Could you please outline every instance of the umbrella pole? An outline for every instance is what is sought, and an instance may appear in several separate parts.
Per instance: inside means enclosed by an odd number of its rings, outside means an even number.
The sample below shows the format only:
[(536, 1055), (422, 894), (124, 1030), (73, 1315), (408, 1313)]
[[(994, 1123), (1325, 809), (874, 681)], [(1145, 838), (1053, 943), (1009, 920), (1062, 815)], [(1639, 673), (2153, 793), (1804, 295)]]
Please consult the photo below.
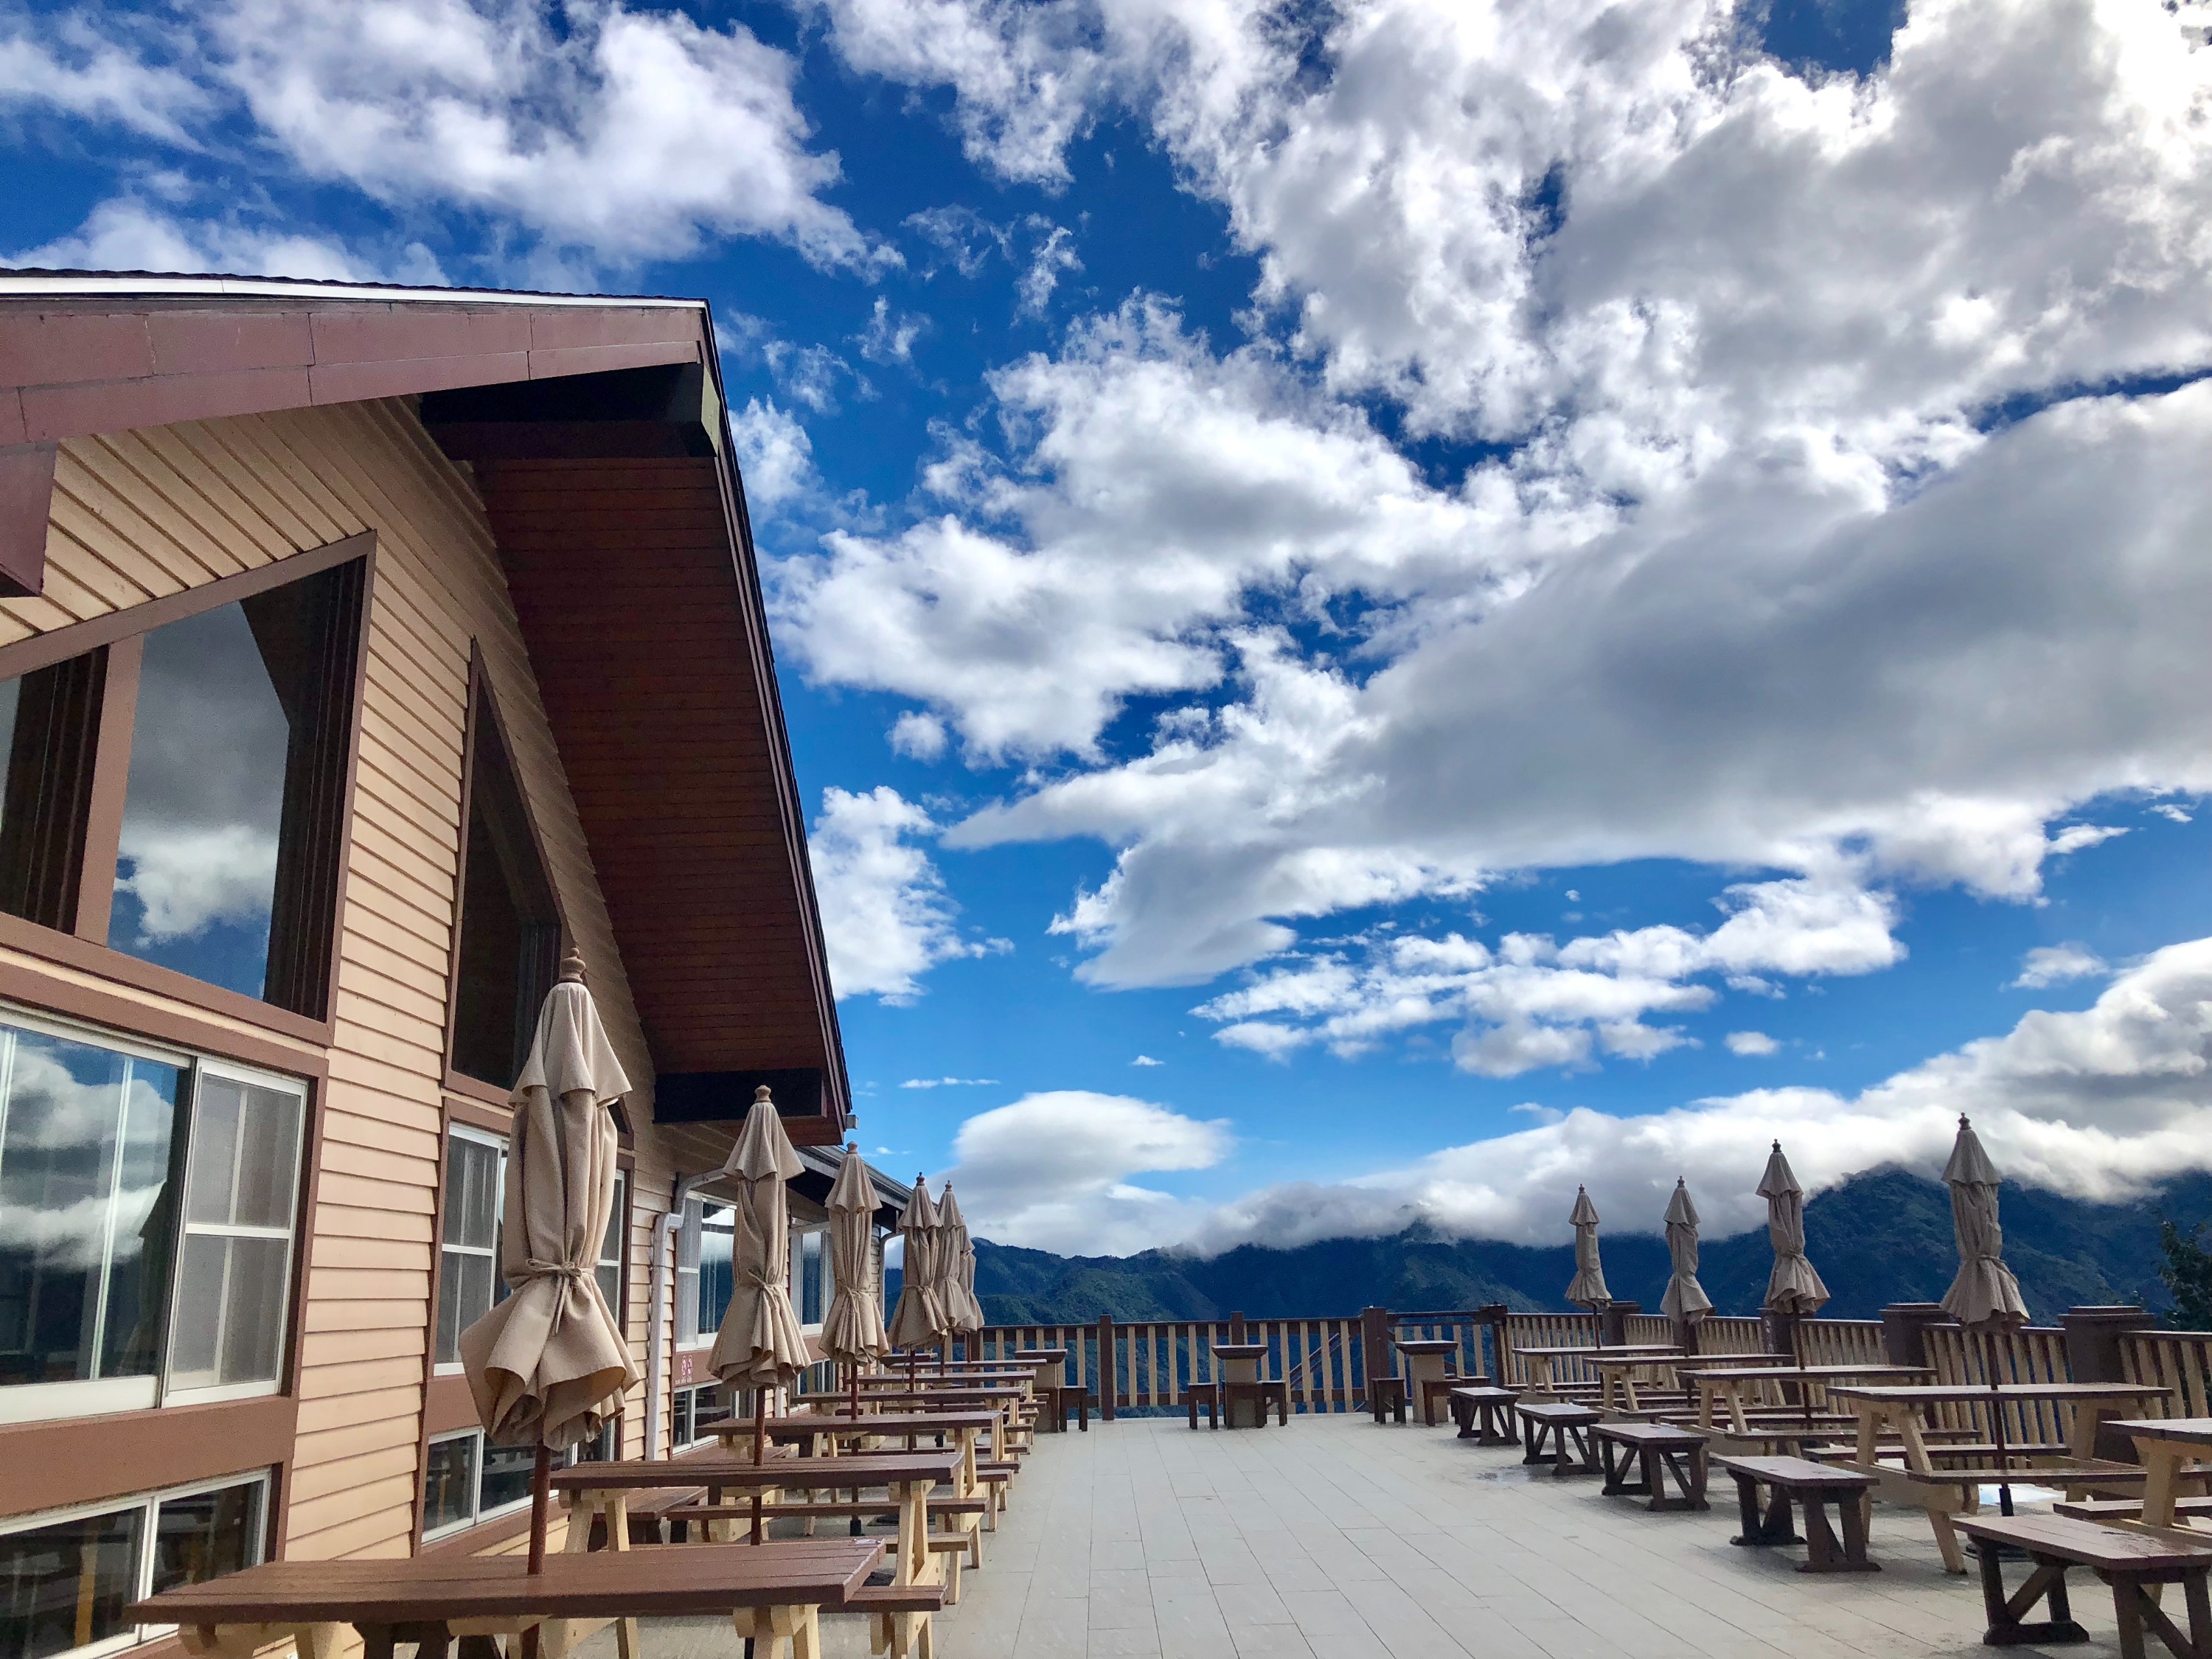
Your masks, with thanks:
[[(850, 1419), (856, 1429), (860, 1417), (860, 1363), (856, 1360), (847, 1364), (851, 1395)], [(862, 1535), (863, 1530), (861, 1517), (856, 1513), (849, 1519), (849, 1534), (855, 1537)], [(860, 1500), (860, 1489), (856, 1487), (852, 1490), (852, 1500), (856, 1505)], [(861, 1449), (856, 1441), (854, 1450)]]
[[(543, 1573), (550, 1504), (550, 1479), (552, 1454), (541, 1440), (536, 1446), (532, 1481), (531, 1523), (526, 1571), (532, 1576)], [(523, 1631), (520, 1644), (521, 1659), (538, 1659), (539, 1646), (539, 1626), (533, 1622)]]
[(1997, 1470), (2000, 1476), (1999, 1490), (2001, 1515), (2009, 1517), (2014, 1514), (2013, 1496), (2007, 1476), (2008, 1466), (2002, 1400), (1999, 1389), (1996, 1365), (1996, 1346), (1994, 1332), (1985, 1333), (1985, 1369), (1990, 1385), (1993, 1436)]
[[(765, 1464), (766, 1387), (757, 1385), (754, 1391), (756, 1398), (754, 1444), (755, 1464), (757, 1471)], [(756, 1546), (763, 1542), (763, 1494), (757, 1479), (751, 1498), (750, 1542)]]

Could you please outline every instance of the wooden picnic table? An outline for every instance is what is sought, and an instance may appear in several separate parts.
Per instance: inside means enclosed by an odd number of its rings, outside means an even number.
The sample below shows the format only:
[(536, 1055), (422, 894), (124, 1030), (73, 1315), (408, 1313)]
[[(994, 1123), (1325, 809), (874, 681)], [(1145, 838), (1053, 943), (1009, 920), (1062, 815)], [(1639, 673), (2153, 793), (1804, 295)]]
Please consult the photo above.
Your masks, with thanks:
[[(797, 1414), (769, 1419), (766, 1436), (775, 1443), (826, 1450), (819, 1462), (842, 1465), (849, 1455), (877, 1455), (869, 1452), (840, 1455), (842, 1444), (868, 1438), (905, 1438), (909, 1450), (919, 1437), (939, 1435), (950, 1440), (961, 1462), (954, 1495), (971, 1497), (978, 1480), (977, 1440), (984, 1431), (996, 1432), (1001, 1424), (997, 1412), (988, 1410), (921, 1413)], [(845, 1487), (854, 1484), (829, 1469), (815, 1470), (811, 1480), (803, 1467), (813, 1459), (799, 1458), (778, 1466), (793, 1474), (784, 1483), (793, 1486)], [(726, 1442), (749, 1438), (753, 1430), (750, 1421), (735, 1420), (710, 1426)]]
[(1637, 1390), (1640, 1380), (1647, 1385), (1656, 1379), (1654, 1374), (1668, 1370), (1674, 1362), (1666, 1356), (1655, 1356), (1610, 1349), (1588, 1351), (1583, 1354), (1583, 1363), (1598, 1372), (1601, 1409), (1638, 1413), (1643, 1410)]
[(1805, 1427), (1812, 1428), (1812, 1386), (1856, 1381), (1898, 1380), (1933, 1376), (1930, 1368), (1878, 1364), (1842, 1364), (1677, 1368), (1676, 1375), (1696, 1393), (1698, 1401), (1698, 1427), (1711, 1431), (1722, 1427), (1715, 1421), (1717, 1406), (1725, 1407), (1729, 1427), (1747, 1435), (1751, 1431), (1747, 1408), (1759, 1403), (1768, 1384), (1796, 1384)]
[(1554, 1361), (1563, 1358), (1589, 1359), (1600, 1354), (1626, 1358), (1631, 1356), (1678, 1358), (1683, 1351), (1674, 1345), (1609, 1345), (1583, 1346), (1578, 1346), (1516, 1348), (1510, 1352), (1529, 1364), (1528, 1393), (1546, 1396), (1555, 1392), (1553, 1375)]
[(842, 1608), (860, 1592), (884, 1551), (881, 1540), (822, 1538), (769, 1544), (567, 1553), (549, 1557), (534, 1576), (521, 1555), (439, 1555), (363, 1559), (276, 1561), (165, 1591), (128, 1607), (129, 1619), (177, 1626), (189, 1651), (236, 1659), (289, 1636), (303, 1659), (335, 1659), (344, 1625), (360, 1632), (367, 1659), (391, 1659), (395, 1641), (420, 1641), (419, 1659), (441, 1659), (457, 1637), (465, 1659), (495, 1659), (489, 1638), (561, 1621), (628, 1620), (651, 1615), (731, 1614), (739, 1635), (790, 1642), (797, 1654), (818, 1653), (817, 1611)]
[(2142, 1526), (2190, 1532), (2189, 1521), (2177, 1515), (2175, 1507), (2184, 1463), (2212, 1457), (2212, 1418), (2181, 1418), (2178, 1419), (2117, 1420), (2112, 1426), (2130, 1437), (2145, 1473)]
[(1260, 1389), (1259, 1365), (1269, 1352), (1269, 1344), (1264, 1343), (1218, 1343), (1212, 1346), (1220, 1386), (1219, 1402), (1224, 1425), (1231, 1428), (1266, 1426), (1267, 1411)]
[[(1881, 1478), (1894, 1468), (1880, 1462), (1880, 1440), (1884, 1432), (1895, 1433), (1903, 1449), (1901, 1472), (1920, 1494), (1947, 1569), (1963, 1575), (1966, 1565), (1951, 1519), (1973, 1508), (1982, 1480), (1998, 1477), (1986, 1468), (1938, 1469), (1923, 1431), (1921, 1413), (1934, 1406), (2056, 1403), (2072, 1409), (2066, 1459), (2021, 1465), (2019, 1472), (2042, 1483), (2063, 1486), (2070, 1497), (2087, 1488), (2146, 1480), (2146, 1469), (2097, 1460), (2095, 1448), (2100, 1422), (2130, 1404), (2166, 1397), (2169, 1390), (2151, 1384), (2052, 1382), (1998, 1384), (1832, 1384), (1827, 1388), (1831, 1401), (1848, 1404), (1858, 1417), (1855, 1468)], [(1944, 1498), (1947, 1488), (1956, 1492), (1955, 1500)]]

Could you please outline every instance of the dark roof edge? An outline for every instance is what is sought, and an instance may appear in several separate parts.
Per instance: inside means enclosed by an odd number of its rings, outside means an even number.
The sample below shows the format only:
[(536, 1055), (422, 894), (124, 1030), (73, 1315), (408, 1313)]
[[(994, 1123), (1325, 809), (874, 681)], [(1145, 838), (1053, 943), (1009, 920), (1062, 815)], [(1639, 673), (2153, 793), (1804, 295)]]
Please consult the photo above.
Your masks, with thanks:
[(117, 272), (11, 268), (0, 270), (0, 297), (52, 295), (61, 297), (166, 295), (211, 295), (228, 297), (276, 297), (306, 295), (321, 298), (452, 303), (682, 308), (705, 309), (704, 299), (664, 296), (574, 294), (489, 289), (468, 289), (322, 279), (134, 271)]

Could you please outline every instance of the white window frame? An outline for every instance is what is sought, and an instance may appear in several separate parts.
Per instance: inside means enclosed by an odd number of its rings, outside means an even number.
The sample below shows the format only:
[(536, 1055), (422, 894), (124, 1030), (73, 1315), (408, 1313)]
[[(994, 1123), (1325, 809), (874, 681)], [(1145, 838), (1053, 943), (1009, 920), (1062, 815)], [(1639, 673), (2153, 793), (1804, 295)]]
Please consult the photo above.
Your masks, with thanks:
[[(509, 1142), (506, 1137), (456, 1121), (447, 1125), (447, 1140), (460, 1139), (492, 1148), (498, 1154), (493, 1199), (493, 1242), (487, 1251), (473, 1246), (447, 1244), (441, 1224), (437, 1243), (441, 1296), (445, 1278), (444, 1256), (448, 1253), (472, 1255), (489, 1255), (491, 1263), (492, 1304), (495, 1306), (501, 1298), (501, 1251)], [(435, 1362), (433, 1374), (441, 1376), (465, 1375), (465, 1364), (459, 1360)], [(449, 1187), (450, 1157), (441, 1157), (441, 1196), (449, 1203), (454, 1194), (443, 1189)], [(439, 1304), (434, 1298), (431, 1310), (433, 1347), (434, 1352)]]
[(789, 1275), (795, 1304), (802, 1297), (804, 1285), (803, 1273), (805, 1241), (809, 1237), (820, 1238), (820, 1259), (823, 1283), (822, 1318), (807, 1322), (801, 1313), (801, 1328), (805, 1333), (818, 1335), (823, 1328), (828, 1308), (835, 1294), (834, 1274), (829, 1238), (829, 1224), (826, 1221), (793, 1226), (790, 1233)]
[[(472, 1439), (477, 1443), (471, 1513), (467, 1517), (433, 1529), (425, 1528), (422, 1541), (428, 1543), (450, 1537), (526, 1508), (532, 1500), (528, 1493), (492, 1509), (483, 1508), (483, 1490), (487, 1442), (484, 1430), (479, 1427), (432, 1436), (426, 1449), (459, 1440)], [(417, 1501), (422, 1504), (427, 1500), (428, 1462), (427, 1455), (423, 1468), (424, 1490), (418, 1492)]]
[(611, 1256), (605, 1254), (605, 1238), (600, 1241), (601, 1254), (595, 1258), (594, 1271), (612, 1267), (617, 1294), (608, 1308), (626, 1345), (628, 1341), (628, 1302), (627, 1263), (629, 1240), (629, 1172), (619, 1170), (616, 1172), (614, 1204), (609, 1226), (615, 1237), (615, 1251)]
[[(267, 1559), (271, 1485), (270, 1471), (262, 1468), (216, 1477), (161, 1490), (0, 1519), (0, 1538), (92, 1517), (137, 1510), (141, 1515), (137, 1559), (134, 1565), (132, 1601), (144, 1600), (151, 1592), (158, 1509), (163, 1502), (239, 1486), (250, 1486), (256, 1490), (249, 1528), (250, 1553), (246, 1565), (258, 1565)], [(99, 1659), (174, 1632), (176, 1626), (143, 1623), (127, 1626), (115, 1635), (81, 1646), (58, 1650), (50, 1659)]]
[[(283, 1346), (289, 1335), (290, 1301), (301, 1214), (300, 1170), (306, 1159), (310, 1127), (308, 1092), (304, 1081), (223, 1060), (200, 1060), (194, 1073), (178, 1213), (177, 1261), (180, 1268), (185, 1239), (192, 1235), (258, 1238), (282, 1237), (285, 1241), (284, 1269), (281, 1279), (286, 1300), (276, 1376), (263, 1381), (183, 1389), (169, 1387), (169, 1355), (165, 1352), (161, 1376), (162, 1404), (197, 1404), (274, 1395), (283, 1382)], [(198, 1084), (202, 1075), (285, 1093), (295, 1098), (299, 1109), (289, 1226), (283, 1230), (242, 1224), (192, 1224), (189, 1218), (189, 1189), (198, 1121)], [(173, 1270), (167, 1327), (173, 1332), (183, 1288), (183, 1273)]]
[[(185, 1227), (183, 1190), (178, 1194), (178, 1218), (161, 1351), (152, 1375), (0, 1386), (0, 1425), (68, 1420), (162, 1407), (270, 1395), (280, 1392), (294, 1332), (290, 1324), (302, 1213), (302, 1181), (314, 1124), (313, 1089), (307, 1079), (252, 1067), (215, 1055), (162, 1044), (126, 1031), (64, 1019), (8, 1004), (0, 1004), (0, 1024), (67, 1042), (81, 1042), (183, 1071), (181, 1123), (172, 1136), (183, 1138), (179, 1166), (189, 1182), (191, 1144), (198, 1122), (197, 1083), (202, 1072), (292, 1092), (301, 1100), (300, 1129), (294, 1170), (293, 1221), (287, 1249), (277, 1377), (270, 1381), (180, 1391), (167, 1387)], [(0, 1132), (4, 1132), (8, 1085), (15, 1055), (13, 1038), (0, 1031)], [(93, 1346), (98, 1349), (107, 1314), (105, 1288)]]
[[(716, 1437), (711, 1434), (679, 1441), (675, 1438), (677, 1412), (677, 1396), (696, 1394), (720, 1388), (727, 1390), (728, 1385), (710, 1378), (705, 1381), (679, 1386), (672, 1391), (670, 1404), (670, 1428), (672, 1451), (681, 1452), (715, 1440)], [(696, 1426), (696, 1399), (693, 1402), (693, 1424)]]
[(702, 1243), (705, 1229), (705, 1212), (709, 1206), (723, 1210), (733, 1207), (727, 1199), (703, 1199), (695, 1195), (686, 1199), (683, 1219), (678, 1230), (674, 1280), (676, 1291), (674, 1344), (678, 1352), (695, 1352), (713, 1347), (718, 1334), (714, 1328), (696, 1328), (702, 1279)]

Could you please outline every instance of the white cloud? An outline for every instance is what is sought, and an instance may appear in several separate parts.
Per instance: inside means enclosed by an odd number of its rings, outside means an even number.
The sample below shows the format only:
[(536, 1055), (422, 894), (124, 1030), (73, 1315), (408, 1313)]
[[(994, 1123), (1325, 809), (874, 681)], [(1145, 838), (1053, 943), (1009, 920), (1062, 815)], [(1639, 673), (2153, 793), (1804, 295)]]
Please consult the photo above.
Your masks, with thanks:
[(766, 512), (811, 494), (817, 486), (811, 441), (805, 429), (794, 417), (769, 400), (750, 398), (744, 409), (731, 415), (732, 437), (748, 504)]
[(1128, 1251), (1197, 1219), (1204, 1206), (1131, 1182), (1133, 1175), (1210, 1168), (1225, 1156), (1231, 1143), (1225, 1122), (1196, 1121), (1165, 1107), (1129, 1097), (1068, 1091), (1036, 1093), (966, 1121), (955, 1140), (956, 1165), (945, 1177), (955, 1185), (972, 1231), (999, 1243), (1072, 1253), (1109, 1254)]
[(899, 1086), (903, 1089), (916, 1090), (927, 1090), (950, 1086), (986, 1086), (997, 1085), (998, 1079), (967, 1079), (948, 1076), (936, 1079), (911, 1079), (904, 1080)]
[(894, 723), (888, 738), (895, 753), (927, 763), (941, 758), (948, 744), (948, 735), (943, 722), (934, 715), (911, 709), (902, 714)]
[(218, 922), (249, 926), (267, 921), (279, 852), (276, 836), (258, 824), (235, 823), (192, 825), (142, 824), (124, 836), (119, 851), (131, 869), (117, 881), (118, 890), (130, 892), (144, 908), (137, 929), (141, 940), (153, 945), (191, 937)]
[(59, 13), (32, 18), (19, 15), (0, 21), (0, 109), (44, 109), (87, 120), (113, 125), (179, 147), (195, 147), (188, 127), (210, 110), (215, 100), (180, 68), (152, 61), (129, 48), (132, 19), (81, 13)]
[(1132, 1066), (1145, 1067), (1156, 1067), (1163, 1066), (1165, 1062), (1140, 1053), (1131, 1063)]
[(1803, 1086), (1762, 1089), (1635, 1117), (1530, 1105), (1513, 1109), (1542, 1121), (1528, 1129), (1442, 1150), (1411, 1165), (1343, 1183), (1299, 1182), (1265, 1188), (1203, 1212), (1157, 1212), (1140, 1202), (1098, 1222), (1133, 1245), (1185, 1242), (1209, 1253), (1249, 1241), (1290, 1246), (1319, 1238), (1392, 1233), (1418, 1218), (1449, 1235), (1562, 1243), (1577, 1185), (1587, 1184), (1608, 1228), (1656, 1233), (1675, 1177), (1686, 1175), (1711, 1237), (1746, 1230), (1765, 1218), (1755, 1188), (1771, 1141), (1779, 1139), (1808, 1190), (1819, 1190), (1868, 1169), (1899, 1163), (1933, 1179), (1949, 1152), (1960, 1112), (1968, 1114), (2005, 1177), (2100, 1202), (2137, 1197), (2177, 1175), (2212, 1165), (2212, 939), (2166, 947), (2117, 980), (2087, 1011), (2029, 1012), (2007, 1035), (1976, 1040), (1850, 1097)]
[(1042, 316), (1062, 274), (1083, 270), (1082, 261), (1074, 251), (1073, 233), (1064, 227), (1054, 225), (1034, 252), (1029, 267), (1017, 283), (1018, 311), (1024, 315)]
[(1726, 1046), (1731, 1053), (1741, 1057), (1767, 1057), (1780, 1052), (1781, 1044), (1771, 1036), (1756, 1030), (1729, 1032), (1725, 1038)]
[(704, 28), (679, 12), (636, 12), (614, 3), (540, 5), (520, 0), (387, 0), (377, 5), (322, 6), (299, 0), (234, 0), (199, 19), (222, 73), (269, 137), (310, 177), (345, 182), (398, 209), (434, 207), (483, 214), (515, 224), (553, 250), (575, 249), (614, 264), (690, 255), (714, 236), (754, 235), (788, 243), (817, 265), (871, 267), (896, 254), (870, 244), (844, 211), (821, 199), (841, 175), (836, 155), (809, 149), (810, 129), (792, 96), (797, 63), (737, 24)]
[(2193, 821), (2193, 815), (2185, 808), (2170, 803), (2154, 805), (2149, 810), (2177, 823), (2185, 824)]
[(404, 246), (388, 261), (367, 258), (336, 241), (231, 217), (192, 218), (135, 198), (121, 196), (98, 204), (77, 229), (44, 245), (8, 255), (0, 264), (19, 267), (252, 275), (307, 279), (441, 283), (446, 279), (434, 257), (419, 243)]
[(836, 996), (873, 995), (895, 1005), (920, 996), (921, 975), (943, 961), (988, 954), (1006, 942), (963, 939), (956, 927), (955, 908), (931, 858), (907, 838), (933, 835), (935, 826), (926, 812), (884, 785), (862, 794), (829, 787), (810, 838), (810, 854)]
[(929, 319), (918, 313), (895, 313), (885, 298), (879, 296), (874, 301), (868, 325), (858, 339), (860, 354), (869, 361), (884, 364), (911, 364), (914, 343), (930, 327)]
[(2023, 957), (2021, 974), (2009, 983), (2008, 988), (2040, 989), (2067, 980), (2101, 975), (2110, 971), (2103, 958), (2078, 944), (2032, 948)]
[[(1115, 849), (1115, 872), (1063, 918), (1104, 984), (1192, 983), (1287, 948), (1300, 918), (1470, 888), (1501, 871), (1672, 857), (1815, 881), (1852, 860), (1869, 888), (1916, 882), (2030, 899), (2049, 858), (2089, 846), (2104, 826), (2046, 828), (2106, 793), (2205, 789), (2212, 575), (2196, 556), (2212, 532), (2212, 388), (2092, 398), (2080, 389), (2212, 366), (2212, 55), (2176, 49), (2172, 15), (2124, 0), (1924, 0), (1875, 76), (1799, 76), (1742, 47), (1753, 20), (1717, 0), (1668, 0), (1626, 12), (1603, 0), (1377, 0), (1300, 27), (1261, 0), (1195, 4), (826, 0), (832, 44), (860, 70), (952, 90), (969, 149), (1010, 178), (1057, 179), (1067, 139), (1106, 109), (1134, 112), (1261, 264), (1258, 314), (1293, 337), (1216, 355), (1152, 306), (1130, 306), (994, 378), (1003, 453), (962, 438), (932, 477), (949, 512), (896, 536), (833, 541), (825, 560), (790, 571), (784, 613), (812, 676), (906, 695), (957, 730), (971, 760), (1073, 758), (953, 833), (960, 844), (1088, 835)], [(1381, 398), (1407, 430), (1497, 441), (1502, 457), (1443, 483), (1410, 469), (1348, 398)], [(1100, 754), (1105, 725), (1137, 697), (1174, 703), (1148, 753)], [(1309, 623), (1304, 644), (1253, 621), (1277, 605)], [(1482, 1063), (1518, 1063), (1510, 1033), (1479, 1050)]]

